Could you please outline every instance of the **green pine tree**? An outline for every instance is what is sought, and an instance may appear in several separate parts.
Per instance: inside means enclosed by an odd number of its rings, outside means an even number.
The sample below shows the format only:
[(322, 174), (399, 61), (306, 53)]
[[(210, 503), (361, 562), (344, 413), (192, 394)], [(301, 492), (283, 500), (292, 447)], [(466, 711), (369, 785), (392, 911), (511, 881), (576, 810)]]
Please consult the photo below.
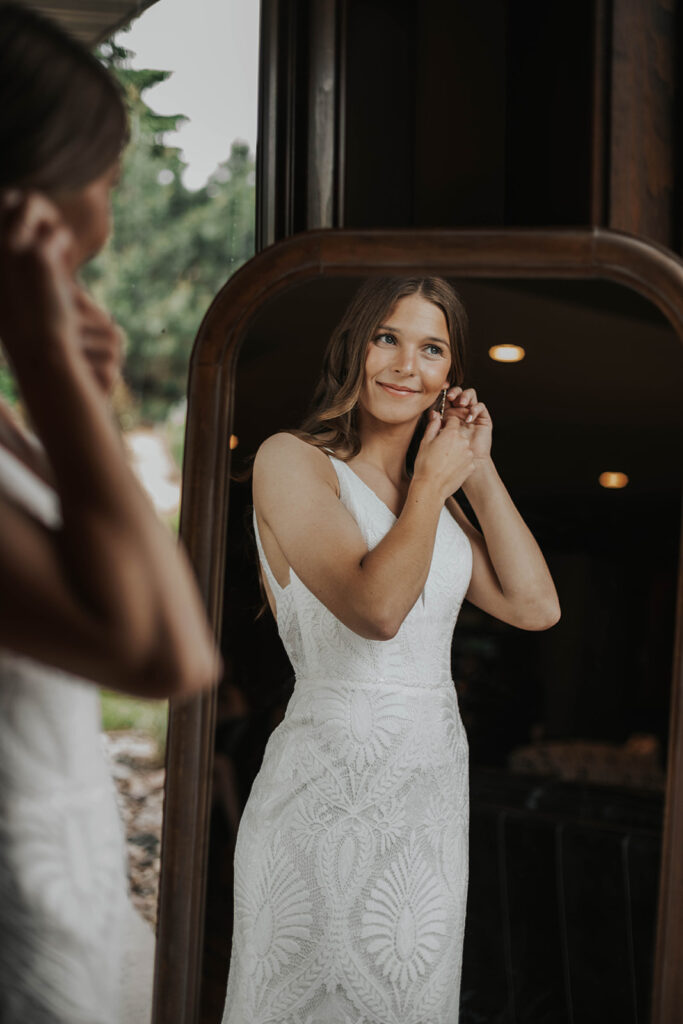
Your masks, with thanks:
[(99, 300), (110, 310), (127, 337), (125, 378), (138, 405), (139, 414), (146, 420), (164, 420), (169, 408), (185, 395), (188, 362), (193, 340), (205, 311), (220, 286), (254, 252), (254, 161), (247, 145), (234, 141), (229, 158), (220, 164), (205, 187), (192, 193), (182, 182), (183, 163), (178, 149), (165, 141), (185, 119), (183, 115), (160, 116), (147, 105), (145, 93), (170, 75), (168, 71), (131, 69), (128, 65), (131, 53), (111, 41), (102, 48), (100, 56), (122, 83), (130, 111), (131, 140), (123, 160), (122, 177), (113, 199), (114, 232), (108, 246), (86, 269), (84, 277)]

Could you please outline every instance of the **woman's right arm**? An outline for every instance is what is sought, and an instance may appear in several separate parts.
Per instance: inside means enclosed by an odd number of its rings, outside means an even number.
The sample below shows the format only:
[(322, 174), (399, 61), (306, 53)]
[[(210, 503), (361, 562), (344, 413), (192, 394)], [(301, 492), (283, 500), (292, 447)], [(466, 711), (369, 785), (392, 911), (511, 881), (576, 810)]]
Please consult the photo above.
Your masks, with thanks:
[(419, 597), (429, 573), (438, 522), (446, 498), (456, 490), (474, 467), (465, 432), (458, 421), (451, 418), (441, 430), (440, 419), (434, 412), (423, 438), (405, 504), (396, 522), (378, 545), (369, 551), (356, 522), (337, 496), (335, 472), (326, 454), (290, 434), (276, 434), (261, 445), (254, 464), (254, 503), (265, 548), (278, 552), (306, 586), (346, 626), (367, 639), (391, 640)]
[(79, 312), (66, 257), (72, 239), (49, 202), (33, 194), (5, 205), (0, 226), (0, 336), (11, 360), (34, 427), (46, 450), (61, 503), (63, 527), (56, 531), (47, 530), (7, 500), (0, 501), (0, 646), (34, 657), (113, 688), (142, 696), (157, 697), (190, 695), (215, 682), (219, 669), (219, 660), (189, 564), (152, 509), (127, 464), (121, 441), (109, 410), (79, 344)]

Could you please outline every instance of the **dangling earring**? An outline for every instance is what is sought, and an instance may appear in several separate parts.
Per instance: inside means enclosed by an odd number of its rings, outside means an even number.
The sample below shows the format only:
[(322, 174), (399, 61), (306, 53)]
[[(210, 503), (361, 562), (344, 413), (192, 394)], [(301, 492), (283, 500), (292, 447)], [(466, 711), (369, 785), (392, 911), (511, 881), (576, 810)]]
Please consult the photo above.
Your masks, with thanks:
[(443, 419), (445, 411), (446, 400), (447, 396), (447, 388), (442, 389), (439, 412), (441, 419)]

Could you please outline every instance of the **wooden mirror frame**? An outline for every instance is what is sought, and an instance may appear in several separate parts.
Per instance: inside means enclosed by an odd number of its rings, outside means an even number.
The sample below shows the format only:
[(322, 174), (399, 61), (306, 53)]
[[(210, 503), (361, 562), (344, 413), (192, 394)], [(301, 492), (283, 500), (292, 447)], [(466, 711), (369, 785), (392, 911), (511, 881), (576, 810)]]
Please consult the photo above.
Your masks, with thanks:
[[(188, 550), (215, 631), (220, 630), (229, 493), (230, 438), (234, 405), (235, 373), (240, 346), (253, 317), (264, 303), (290, 288), (321, 276), (430, 275), (454, 278), (599, 279), (626, 286), (653, 302), (665, 315), (683, 342), (683, 262), (669, 250), (630, 235), (597, 228), (574, 230), (476, 230), (312, 231), (278, 242), (249, 261), (220, 290), (201, 324), (191, 356), (180, 534)], [(199, 1008), (216, 697), (214, 692), (170, 710), (153, 1019), (154, 1024), (196, 1024)], [(673, 1024), (683, 1005), (683, 971), (679, 962), (683, 942), (683, 563), (679, 552), (679, 563), (667, 775), (654, 971), (651, 1024)]]

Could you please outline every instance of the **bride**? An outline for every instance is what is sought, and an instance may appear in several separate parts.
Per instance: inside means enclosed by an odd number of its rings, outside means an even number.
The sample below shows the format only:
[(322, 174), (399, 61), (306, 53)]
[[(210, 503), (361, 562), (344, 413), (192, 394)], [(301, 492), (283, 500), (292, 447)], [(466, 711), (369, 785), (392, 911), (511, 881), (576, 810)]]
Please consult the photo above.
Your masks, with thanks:
[[(253, 473), (254, 520), (266, 594), (297, 677), (283, 722), (273, 731), (241, 820), (236, 844), (234, 933), (223, 1024), (251, 1021), (266, 1024), (450, 1024), (457, 1021), (468, 871), (468, 750), (450, 670), (451, 638), (463, 598), (503, 621), (524, 630), (546, 630), (560, 619), (558, 598), (544, 558), (503, 484), (491, 456), (492, 418), (476, 391), (462, 382), (466, 314), (456, 294), (444, 280), (433, 279), (370, 279), (356, 295), (330, 341), (312, 412), (300, 431), (271, 436), (258, 450)], [(482, 529), (475, 528), (452, 495), (462, 487)]]
[(144, 1024), (150, 1014), (153, 937), (127, 900), (123, 837), (112, 783), (100, 748), (98, 684), (148, 698), (189, 695), (214, 682), (219, 663), (190, 569), (130, 473), (107, 400), (119, 368), (120, 338), (109, 316), (95, 305), (78, 281), (78, 268), (105, 243), (109, 230), (109, 200), (127, 130), (125, 107), (117, 86), (97, 60), (57, 28), (22, 6), (0, 3), (0, 335), (36, 434), (23, 429), (10, 408), (0, 402), (0, 1019), (5, 1024)]

